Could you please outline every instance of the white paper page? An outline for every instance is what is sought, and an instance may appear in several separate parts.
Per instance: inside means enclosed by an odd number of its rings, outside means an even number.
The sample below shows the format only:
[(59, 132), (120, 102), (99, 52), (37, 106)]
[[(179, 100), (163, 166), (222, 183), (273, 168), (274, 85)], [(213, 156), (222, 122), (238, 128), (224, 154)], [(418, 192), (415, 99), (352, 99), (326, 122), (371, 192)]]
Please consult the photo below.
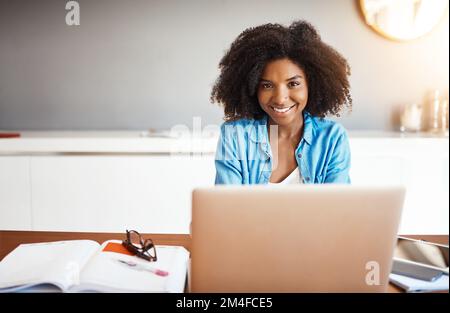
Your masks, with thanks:
[[(72, 291), (85, 291), (87, 290), (109, 292), (169, 292), (168, 288), (170, 280), (179, 278), (180, 272), (176, 273), (174, 266), (177, 256), (180, 257), (179, 251), (180, 247), (166, 246), (156, 246), (158, 261), (154, 262), (149, 262), (138, 257), (112, 252), (101, 251), (107, 243), (106, 241), (96, 254), (90, 260), (81, 273), (81, 284)], [(169, 272), (167, 276), (160, 276), (149, 270), (151, 269)], [(183, 248), (186, 254), (180, 256), (186, 259), (186, 263), (189, 256), (187, 251)], [(126, 262), (137, 265), (135, 266), (128, 266)], [(181, 279), (185, 279), (185, 272), (184, 275)], [(112, 240), (111, 242), (121, 242)]]
[(63, 241), (42, 243), (26, 244), (21, 245), (3, 259), (0, 263), (0, 288), (4, 288), (23, 285), (31, 286), (36, 284), (49, 283), (54, 284), (63, 290), (79, 282), (79, 276), (81, 269), (100, 246), (97, 242), (88, 240), (73, 240), (71, 241)]

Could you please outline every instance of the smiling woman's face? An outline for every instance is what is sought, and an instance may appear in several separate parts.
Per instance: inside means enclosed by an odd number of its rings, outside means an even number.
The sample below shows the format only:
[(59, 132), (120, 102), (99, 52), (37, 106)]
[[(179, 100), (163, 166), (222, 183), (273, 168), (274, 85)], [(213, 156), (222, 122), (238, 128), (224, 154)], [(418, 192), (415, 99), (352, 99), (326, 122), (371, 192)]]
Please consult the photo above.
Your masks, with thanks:
[(306, 106), (308, 98), (308, 88), (305, 73), (300, 67), (288, 59), (282, 59), (268, 62), (263, 71), (259, 85), (257, 95), (259, 103), (262, 109), (268, 114), (272, 121), (281, 126), (287, 126), (293, 123), (300, 123), (302, 120), (302, 112)]

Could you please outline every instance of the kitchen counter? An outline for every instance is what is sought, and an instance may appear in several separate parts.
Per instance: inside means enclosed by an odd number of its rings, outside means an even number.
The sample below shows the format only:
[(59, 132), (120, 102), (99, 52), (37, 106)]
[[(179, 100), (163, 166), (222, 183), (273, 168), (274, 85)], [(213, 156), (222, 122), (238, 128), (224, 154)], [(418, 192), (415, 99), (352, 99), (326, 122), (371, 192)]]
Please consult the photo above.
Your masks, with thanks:
[(208, 133), (201, 136), (194, 136), (188, 132), (161, 132), (155, 133), (143, 131), (22, 131), (19, 138), (10, 138), (0, 139), (0, 154), (31, 153), (145, 153), (155, 154), (162, 153), (214, 153), (217, 145), (218, 134)]
[[(0, 139), (0, 154), (28, 154), (41, 153), (48, 154), (71, 153), (96, 153), (165, 154), (188, 154), (192, 153), (213, 154), (217, 148), (218, 132), (194, 133), (188, 131), (176, 132), (165, 131), (161, 132), (137, 131), (13, 131), (20, 133), (20, 138), (8, 138)], [(448, 140), (448, 134), (416, 133), (409, 133), (374, 131), (349, 131), (350, 142), (365, 140), (389, 140), (393, 141), (402, 140), (426, 140), (437, 141)], [(4, 130), (0, 132), (13, 132)]]

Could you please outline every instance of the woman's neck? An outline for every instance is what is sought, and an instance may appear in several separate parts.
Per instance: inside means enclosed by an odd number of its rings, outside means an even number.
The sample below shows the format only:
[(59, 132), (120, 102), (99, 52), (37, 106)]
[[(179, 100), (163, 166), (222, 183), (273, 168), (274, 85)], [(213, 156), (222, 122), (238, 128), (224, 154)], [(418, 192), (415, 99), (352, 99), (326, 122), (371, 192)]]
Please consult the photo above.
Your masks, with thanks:
[(288, 140), (299, 141), (302, 135), (303, 129), (303, 117), (304, 116), (300, 115), (299, 119), (297, 119), (291, 123), (287, 125), (281, 125), (277, 124), (269, 117), (268, 125), (269, 127), (269, 136), (270, 134), (270, 130), (272, 126), (278, 126), (278, 139), (283, 140)]

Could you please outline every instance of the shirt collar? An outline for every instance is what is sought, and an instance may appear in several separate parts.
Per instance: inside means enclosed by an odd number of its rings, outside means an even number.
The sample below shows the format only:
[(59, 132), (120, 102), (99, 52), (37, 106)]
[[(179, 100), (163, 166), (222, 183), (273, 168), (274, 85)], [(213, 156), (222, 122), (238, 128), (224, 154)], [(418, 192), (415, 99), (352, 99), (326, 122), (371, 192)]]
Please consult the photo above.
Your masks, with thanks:
[(305, 111), (304, 112), (303, 116), (304, 118), (304, 122), (303, 139), (310, 145), (311, 145), (314, 133), (313, 120), (313, 119), (310, 113)]

